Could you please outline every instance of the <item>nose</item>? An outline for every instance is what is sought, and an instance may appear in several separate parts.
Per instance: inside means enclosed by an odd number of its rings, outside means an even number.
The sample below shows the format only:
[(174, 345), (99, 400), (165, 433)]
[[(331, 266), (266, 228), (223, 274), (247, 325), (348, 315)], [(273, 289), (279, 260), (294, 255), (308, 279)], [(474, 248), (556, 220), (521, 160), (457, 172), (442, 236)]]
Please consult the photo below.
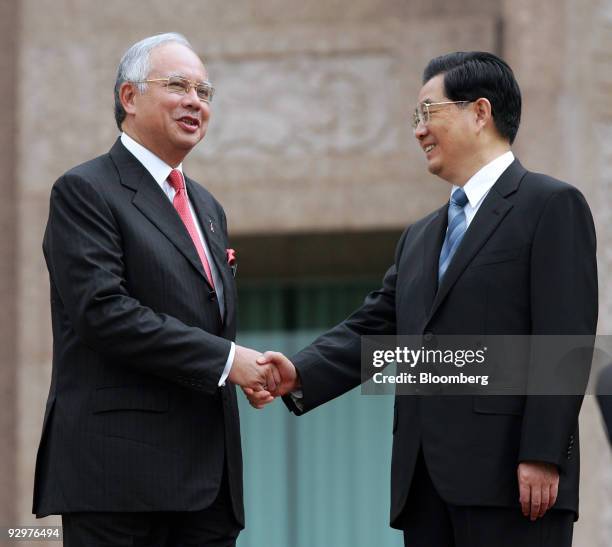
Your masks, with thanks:
[(183, 106), (198, 110), (202, 108), (203, 103), (200, 100), (197, 94), (195, 86), (191, 86), (188, 92), (183, 95)]
[(420, 121), (417, 126), (414, 130), (414, 135), (417, 140), (421, 140), (427, 135), (428, 131), (426, 124)]

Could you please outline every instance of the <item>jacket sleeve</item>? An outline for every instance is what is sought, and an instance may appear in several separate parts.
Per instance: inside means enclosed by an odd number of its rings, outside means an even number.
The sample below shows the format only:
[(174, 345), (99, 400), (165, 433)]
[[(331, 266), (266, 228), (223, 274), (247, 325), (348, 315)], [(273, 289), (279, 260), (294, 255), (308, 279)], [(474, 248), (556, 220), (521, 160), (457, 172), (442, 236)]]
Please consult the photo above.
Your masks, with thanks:
[[(546, 345), (555, 338), (569, 348), (576, 345), (572, 340), (586, 340), (591, 342), (590, 347), (568, 354), (571, 362), (564, 363), (572, 377), (580, 379), (570, 390), (565, 389), (562, 395), (527, 395), (523, 417), (519, 461), (541, 461), (556, 464), (562, 470), (570, 454), (584, 392), (589, 372), (598, 314), (598, 293), (595, 228), (589, 208), (582, 194), (574, 188), (567, 186), (549, 197), (537, 226), (531, 252), (531, 299), (533, 344), (528, 383), (538, 382), (537, 393), (543, 393), (542, 377), (537, 380), (533, 376), (544, 370), (554, 372), (558, 363), (542, 363), (547, 357)], [(550, 383), (561, 380), (551, 375)], [(555, 393), (555, 385), (551, 384), (551, 393)]]
[(319, 337), (310, 345), (303, 349), (291, 359), (296, 367), (301, 380), (303, 397), (299, 409), (289, 395), (284, 398), (289, 409), (298, 415), (308, 411), (345, 393), (362, 383), (361, 364), (361, 336), (396, 335), (396, 308), (395, 297), (397, 278), (397, 266), (403, 245), (409, 229), (406, 229), (397, 246), (395, 264), (391, 266), (385, 274), (381, 288), (369, 294), (360, 308), (341, 323)]
[(82, 176), (67, 173), (52, 188), (49, 217), (43, 247), (52, 283), (71, 326), (81, 341), (96, 352), (145, 373), (156, 375), (197, 390), (211, 393), (215, 391), (230, 350), (230, 341), (186, 324), (166, 314), (158, 313), (142, 304), (128, 293), (124, 270), (124, 261), (120, 229), (107, 202), (94, 185)]

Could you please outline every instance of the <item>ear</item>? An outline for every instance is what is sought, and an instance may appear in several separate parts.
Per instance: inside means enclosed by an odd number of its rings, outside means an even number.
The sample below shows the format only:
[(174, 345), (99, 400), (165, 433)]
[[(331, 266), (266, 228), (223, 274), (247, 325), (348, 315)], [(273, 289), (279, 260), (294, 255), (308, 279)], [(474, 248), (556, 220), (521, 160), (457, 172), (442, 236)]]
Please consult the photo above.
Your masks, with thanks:
[(491, 120), (492, 116), (492, 110), (491, 105), (489, 100), (485, 98), (478, 98), (474, 103), (474, 109), (476, 117), (476, 123), (480, 131), (485, 128)]
[(139, 93), (136, 87), (136, 84), (129, 82), (125, 82), (121, 84), (119, 92), (119, 97), (122, 105), (127, 114), (135, 114), (135, 108), (134, 101), (137, 94)]

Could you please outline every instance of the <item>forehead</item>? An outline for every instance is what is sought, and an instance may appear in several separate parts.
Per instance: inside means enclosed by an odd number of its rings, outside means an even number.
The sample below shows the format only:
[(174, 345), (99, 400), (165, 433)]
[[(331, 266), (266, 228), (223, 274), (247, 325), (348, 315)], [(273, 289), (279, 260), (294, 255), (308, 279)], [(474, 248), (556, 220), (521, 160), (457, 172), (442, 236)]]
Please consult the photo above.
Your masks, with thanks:
[(177, 43), (166, 43), (152, 50), (150, 56), (150, 75), (161, 76), (180, 75), (192, 80), (201, 81), (207, 79), (207, 75), (206, 70), (201, 60), (192, 50), (187, 47)]
[(422, 87), (419, 93), (417, 102), (422, 102), (426, 101), (431, 102), (436, 102), (445, 99), (444, 80), (444, 74), (438, 74), (426, 82)]

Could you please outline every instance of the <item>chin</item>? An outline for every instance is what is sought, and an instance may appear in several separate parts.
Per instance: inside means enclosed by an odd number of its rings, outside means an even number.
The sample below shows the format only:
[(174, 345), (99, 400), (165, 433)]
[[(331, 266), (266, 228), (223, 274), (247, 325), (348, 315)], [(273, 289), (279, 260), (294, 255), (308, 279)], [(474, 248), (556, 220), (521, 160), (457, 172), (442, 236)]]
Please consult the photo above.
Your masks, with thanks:
[(428, 165), (428, 170), (431, 174), (438, 175), (441, 171), (441, 166), (439, 163), (435, 162), (430, 162)]
[(182, 138), (175, 141), (178, 148), (185, 150), (189, 150), (193, 148), (201, 141), (203, 137), (199, 137), (194, 136), (190, 136), (186, 138)]

